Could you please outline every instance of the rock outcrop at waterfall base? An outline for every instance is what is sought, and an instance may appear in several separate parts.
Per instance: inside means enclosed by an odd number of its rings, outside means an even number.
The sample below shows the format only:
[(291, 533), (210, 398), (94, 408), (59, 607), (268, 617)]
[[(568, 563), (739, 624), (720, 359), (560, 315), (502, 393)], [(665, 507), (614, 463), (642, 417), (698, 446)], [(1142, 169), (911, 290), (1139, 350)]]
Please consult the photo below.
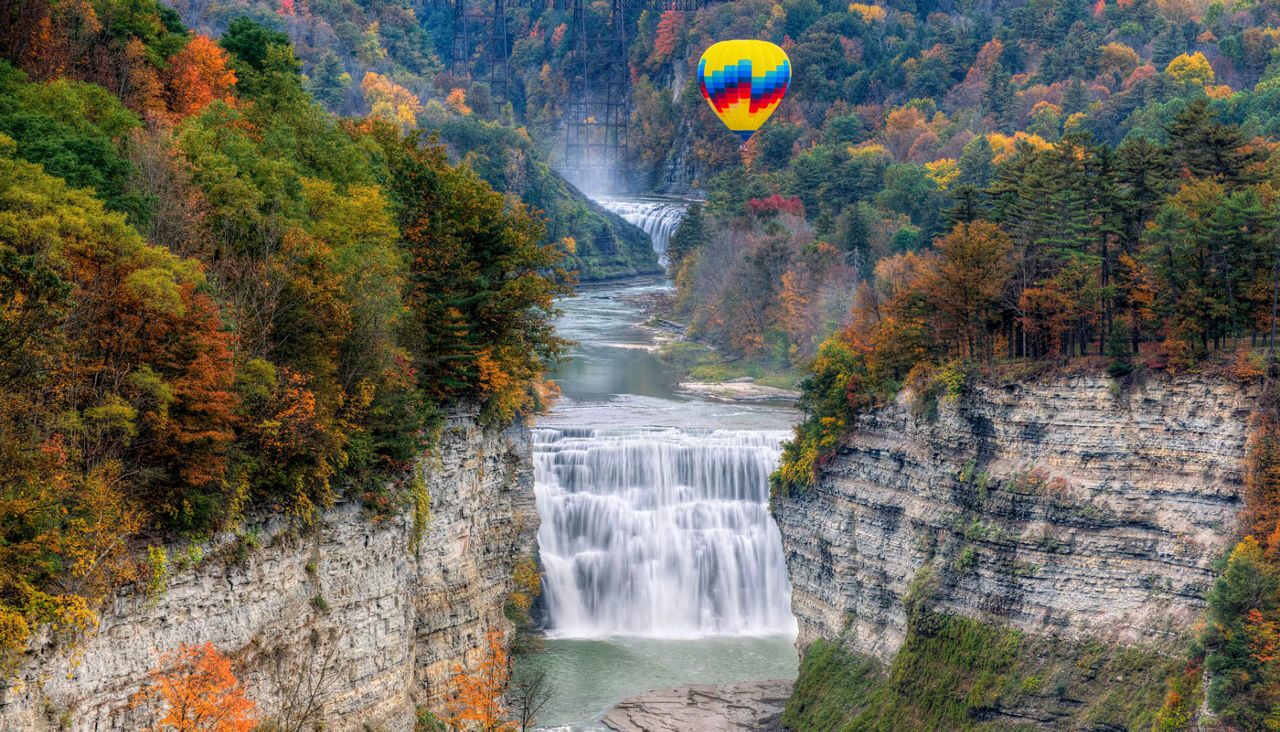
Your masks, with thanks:
[[(1152, 375), (1125, 385), (1104, 377), (1064, 378), (1037, 383), (977, 384), (953, 404), (941, 404), (935, 419), (914, 415), (908, 393), (886, 407), (863, 414), (812, 490), (775, 499), (774, 508), (787, 554), (800, 647), (841, 654), (881, 667), (898, 661), (905, 642), (914, 659), (942, 634), (969, 640), (994, 628), (989, 645), (1011, 638), (1020, 648), (1098, 671), (1117, 661), (1116, 650), (1131, 647), (1176, 664), (1215, 574), (1211, 564), (1231, 545), (1242, 500), (1241, 472), (1254, 400), (1247, 391), (1227, 382)], [(1078, 675), (1055, 684), (1033, 675), (1012, 705), (1003, 706), (998, 693), (969, 707), (986, 718), (1051, 727), (1066, 726), (1091, 699), (1068, 699)], [(1136, 679), (1114, 672), (1110, 690), (1137, 696)], [(912, 635), (912, 616), (932, 626), (929, 634)], [(1101, 648), (1092, 661), (1075, 658), (1089, 648)], [(954, 643), (939, 653), (957, 653)]]
[(102, 615), (97, 630), (70, 654), (49, 643), (35, 649), (19, 671), (19, 680), (0, 696), (0, 730), (32, 729), (127, 730), (140, 728), (128, 703), (162, 653), (180, 645), (210, 642), (237, 662), (264, 719), (318, 688), (325, 730), (413, 730), (415, 704), (441, 709), (453, 665), (475, 661), (490, 626), (512, 629), (503, 612), (517, 555), (530, 551), (538, 520), (533, 502), (529, 431), (521, 425), (500, 432), (483, 430), (469, 414), (449, 417), (436, 446), (417, 466), (431, 497), (430, 518), (415, 553), (412, 514), (376, 523), (363, 515), (357, 502), (343, 502), (326, 512), (313, 531), (298, 531), (277, 516), (250, 534), (211, 545), (199, 565), (175, 572), (159, 597), (121, 593)]

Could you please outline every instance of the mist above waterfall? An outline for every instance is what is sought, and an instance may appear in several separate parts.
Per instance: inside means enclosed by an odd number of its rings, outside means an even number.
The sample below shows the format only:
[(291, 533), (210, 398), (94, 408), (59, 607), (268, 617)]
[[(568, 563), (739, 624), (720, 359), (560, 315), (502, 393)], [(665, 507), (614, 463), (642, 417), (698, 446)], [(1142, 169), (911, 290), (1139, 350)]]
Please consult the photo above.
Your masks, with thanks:
[(790, 594), (778, 531), (767, 510), (768, 476), (776, 464), (785, 432), (763, 431), (657, 429), (651, 430), (537, 429), (533, 435), (537, 503), (542, 522), (539, 538), (551, 635), (563, 637), (600, 637), (623, 635), (682, 637), (716, 634), (794, 634), (796, 627), (788, 605)]

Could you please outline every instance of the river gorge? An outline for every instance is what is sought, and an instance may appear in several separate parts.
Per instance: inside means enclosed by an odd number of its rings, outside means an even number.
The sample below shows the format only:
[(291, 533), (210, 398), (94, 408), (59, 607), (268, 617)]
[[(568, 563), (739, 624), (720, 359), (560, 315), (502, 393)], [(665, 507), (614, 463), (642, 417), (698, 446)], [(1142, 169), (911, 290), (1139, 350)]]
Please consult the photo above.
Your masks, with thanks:
[[(556, 694), (538, 716), (540, 726), (569, 729), (602, 729), (599, 719), (618, 701), (642, 691), (685, 685), (794, 677), (798, 660), (794, 645), (796, 631), (780, 536), (768, 509), (768, 478), (797, 413), (784, 405), (744, 405), (706, 400), (679, 390), (679, 372), (658, 359), (656, 335), (645, 327), (637, 299), (669, 286), (661, 281), (582, 290), (578, 297), (564, 302), (558, 332), (578, 343), (554, 377), (564, 394), (550, 415), (539, 420), (533, 438), (535, 489), (540, 520), (539, 553), (544, 572), (545, 649), (520, 661), (547, 670)], [(679, 214), (632, 205), (620, 215), (635, 214), (655, 238), (668, 237)]]
[[(169, 547), (174, 564), (152, 588), (122, 587), (79, 646), (48, 632), (35, 638), (0, 701), (0, 729), (131, 730), (142, 726), (132, 700), (159, 650), (199, 641), (227, 650), (266, 715), (290, 708), (292, 680), (315, 686), (331, 729), (410, 731), (419, 710), (447, 714), (457, 668), (474, 668), (487, 631), (512, 629), (504, 614), (519, 557), (538, 555), (543, 592), (535, 613), (543, 649), (519, 657), (517, 673), (544, 671), (553, 694), (535, 715), (539, 728), (572, 731), (606, 728), (702, 730), (742, 710), (775, 720), (796, 679), (783, 721), (797, 731), (844, 728), (823, 714), (859, 714), (851, 729), (888, 729), (942, 699), (954, 720), (1043, 729), (1147, 729), (1198, 622), (1240, 519), (1251, 416), (1258, 411), (1259, 390), (1213, 374), (1172, 374), (1150, 367), (1121, 380), (1088, 371), (973, 375), (955, 397), (937, 398), (930, 412), (909, 388), (861, 414), (808, 490), (770, 497), (768, 478), (800, 413), (787, 403), (718, 401), (681, 386), (683, 373), (658, 356), (665, 331), (649, 326), (644, 304), (671, 287), (657, 279), (587, 285), (562, 303), (556, 331), (575, 343), (553, 376), (563, 395), (535, 424), (485, 425), (470, 408), (447, 413), (437, 442), (412, 465), (430, 499), (427, 522), (411, 511), (372, 521), (358, 501), (343, 496), (306, 529), (265, 511), (199, 545)], [(684, 202), (651, 199), (607, 204), (657, 239), (670, 235)], [(967, 656), (959, 639), (975, 639), (982, 652)]]
[[(557, 691), (539, 721), (551, 728), (601, 729), (601, 715), (626, 696), (679, 686), (796, 678), (797, 652), (829, 641), (880, 669), (895, 668), (899, 652), (916, 631), (906, 607), (913, 587), (923, 608), (985, 633), (1023, 633), (1014, 663), (1055, 693), (1031, 693), (1015, 675), (982, 712), (992, 719), (1055, 728), (1098, 722), (1124, 728), (1159, 704), (1164, 658), (1174, 657), (1200, 612), (1240, 505), (1242, 464), (1253, 397), (1249, 389), (1203, 376), (1173, 376), (1154, 370), (1126, 380), (1051, 374), (1017, 385), (988, 377), (969, 383), (962, 399), (938, 405), (937, 417), (920, 418), (909, 390), (864, 416), (808, 492), (768, 499), (767, 478), (799, 413), (785, 406), (708, 401), (680, 389), (679, 374), (658, 359), (656, 337), (636, 303), (668, 285), (656, 282), (584, 291), (565, 304), (559, 330), (579, 343), (556, 377), (565, 397), (534, 432), (533, 448), (544, 584), (546, 650), (523, 661), (547, 669)], [(677, 217), (659, 201), (605, 203), (665, 243)], [(646, 695), (662, 727), (664, 705), (694, 704), (696, 694)], [(1149, 671), (1139, 676), (1116, 673), (1101, 684), (1094, 669), (1120, 669), (1139, 657)]]
[(0, 732), (303, 732), (784, 732), (1280, 731), (1280, 2), (726, 2), (158, 0), (0, 0), (0, 579)]

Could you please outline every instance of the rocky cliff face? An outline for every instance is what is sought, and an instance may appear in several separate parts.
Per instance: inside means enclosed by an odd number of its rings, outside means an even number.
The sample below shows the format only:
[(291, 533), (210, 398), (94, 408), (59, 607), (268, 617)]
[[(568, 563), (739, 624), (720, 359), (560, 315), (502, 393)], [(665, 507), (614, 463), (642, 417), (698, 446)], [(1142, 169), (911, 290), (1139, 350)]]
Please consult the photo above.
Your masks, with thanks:
[(449, 418), (437, 448), (417, 466), (431, 496), (431, 517), (414, 556), (412, 515), (375, 523), (353, 501), (333, 507), (314, 530), (299, 531), (277, 517), (256, 527), (257, 532), (205, 546), (205, 557), (195, 566), (174, 572), (162, 594), (149, 599), (142, 593), (121, 593), (101, 617), (97, 632), (70, 655), (47, 643), (35, 650), (20, 671), (21, 683), (3, 691), (0, 701), (0, 729), (136, 730), (141, 722), (127, 704), (163, 652), (185, 644), (210, 642), (237, 662), (264, 719), (300, 718), (319, 705), (313, 716), (331, 730), (412, 730), (415, 703), (440, 708), (453, 664), (474, 662), (490, 626), (511, 629), (502, 612), (517, 554), (531, 548), (537, 521), (533, 500), (529, 432), (520, 426), (499, 433), (480, 429), (468, 415)]
[(1040, 635), (1081, 638), (1100, 635), (1126, 643), (1158, 639), (1189, 627), (1212, 580), (1211, 562), (1225, 549), (1241, 502), (1241, 469), (1253, 401), (1237, 384), (1154, 376), (1119, 389), (1109, 377), (1079, 377), (1039, 383), (973, 386), (957, 402), (940, 404), (935, 419), (914, 415), (910, 395), (861, 418), (813, 491), (774, 501), (787, 556), (801, 648), (817, 637), (842, 638), (851, 650), (889, 661), (901, 645), (907, 628), (903, 600), (921, 568), (932, 567), (931, 608), (938, 612), (997, 622)]

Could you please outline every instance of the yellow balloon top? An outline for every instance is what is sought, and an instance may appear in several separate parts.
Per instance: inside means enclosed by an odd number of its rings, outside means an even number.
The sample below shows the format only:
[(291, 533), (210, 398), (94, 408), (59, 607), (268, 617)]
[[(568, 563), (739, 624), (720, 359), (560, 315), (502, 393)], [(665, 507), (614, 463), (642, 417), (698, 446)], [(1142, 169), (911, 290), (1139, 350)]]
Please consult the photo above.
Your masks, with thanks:
[(788, 57), (780, 47), (769, 42), (756, 40), (730, 40), (716, 43), (707, 49), (700, 59), (698, 73), (702, 93), (715, 112), (730, 130), (738, 134), (745, 142), (768, 118), (781, 101), (788, 87), (791, 71)]

